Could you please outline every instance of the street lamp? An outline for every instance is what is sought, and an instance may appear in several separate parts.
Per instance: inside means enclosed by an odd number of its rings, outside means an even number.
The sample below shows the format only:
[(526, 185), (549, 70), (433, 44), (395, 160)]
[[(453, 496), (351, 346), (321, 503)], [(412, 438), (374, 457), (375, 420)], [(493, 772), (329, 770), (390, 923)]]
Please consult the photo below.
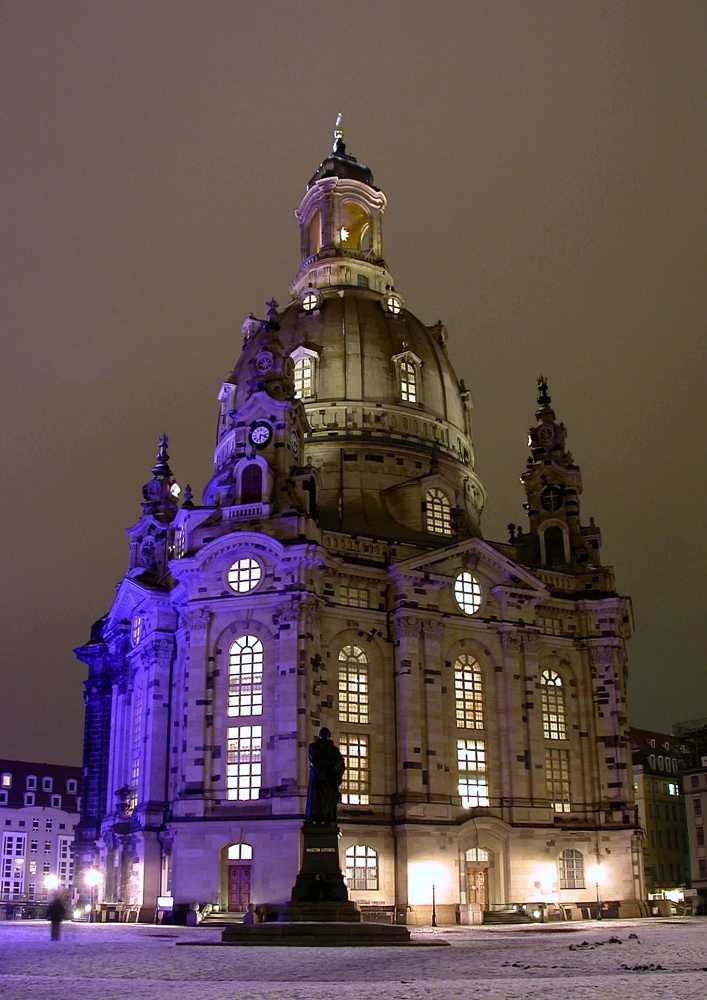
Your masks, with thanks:
[(59, 888), (60, 882), (59, 877), (55, 874), (47, 874), (44, 879), (44, 886), (48, 892), (55, 892)]
[(436, 887), (434, 883), (432, 885), (432, 915), (431, 922), (433, 927), (437, 927), (436, 910)]
[(94, 922), (95, 918), (96, 896), (97, 889), (102, 880), (101, 874), (96, 868), (91, 868), (85, 873), (84, 878), (86, 885), (90, 888), (91, 894), (91, 907), (90, 911), (89, 922)]
[(595, 884), (596, 891), (597, 913), (597, 919), (602, 919), (600, 889), (600, 885), (604, 879), (604, 870), (601, 864), (597, 863), (590, 866), (588, 870), (588, 879)]

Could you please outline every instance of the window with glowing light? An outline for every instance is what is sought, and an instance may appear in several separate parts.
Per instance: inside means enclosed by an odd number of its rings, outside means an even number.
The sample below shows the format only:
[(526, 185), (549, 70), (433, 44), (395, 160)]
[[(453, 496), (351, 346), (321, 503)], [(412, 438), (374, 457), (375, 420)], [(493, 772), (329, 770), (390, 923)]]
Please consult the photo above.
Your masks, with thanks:
[(379, 889), (378, 864), (378, 854), (373, 848), (367, 845), (357, 844), (347, 848), (345, 854), (345, 876), (348, 889), (355, 891), (374, 891)]
[(438, 488), (431, 488), (426, 491), (425, 506), (426, 530), (431, 533), (452, 536), (451, 502), (445, 492)]
[(229, 800), (245, 801), (259, 799), (262, 773), (262, 726), (241, 726), (239, 727), (229, 727), (227, 733), (227, 796)]
[(401, 313), (402, 308), (401, 301), (396, 295), (388, 295), (385, 300), (386, 310), (396, 317)]
[(560, 889), (585, 889), (584, 860), (583, 854), (575, 849), (564, 849), (560, 855), (558, 863), (559, 873), (559, 885)]
[(418, 395), (417, 378), (417, 366), (411, 361), (407, 359), (402, 359), (399, 363), (400, 394), (402, 401), (409, 403), (416, 403)]
[(137, 681), (133, 693), (130, 774), (129, 785), (130, 791), (128, 801), (128, 811), (132, 813), (138, 804), (139, 798), (139, 786), (141, 770), (141, 761), (143, 749), (144, 701), (144, 693), (142, 684)]
[(261, 715), (263, 704), (262, 693), (264, 652), (262, 643), (255, 635), (244, 635), (237, 638), (229, 648), (229, 682), (227, 715), (232, 716), (252, 716)]
[(68, 887), (73, 883), (73, 867), (72, 838), (66, 837), (59, 837), (58, 841), (57, 862), (57, 873), (59, 880), (61, 886)]
[(174, 547), (173, 549), (175, 558), (179, 559), (183, 558), (186, 552), (186, 535), (183, 527), (181, 526), (176, 528), (174, 536)]
[(541, 706), (544, 738), (550, 740), (567, 740), (565, 701), (562, 679), (556, 671), (547, 669), (540, 674), (541, 698)]
[(142, 634), (142, 619), (140, 615), (134, 615), (132, 622), (131, 642), (133, 646), (137, 646), (141, 640)]
[(340, 595), (343, 602), (351, 607), (360, 608), (369, 608), (369, 593), (367, 589), (355, 587), (343, 586), (340, 589)]
[(305, 312), (313, 312), (318, 308), (319, 302), (319, 297), (317, 293), (312, 291), (307, 291), (302, 299), (302, 307)]
[(7, 789), (11, 788), (12, 784), (12, 774), (5, 772), (0, 777), (0, 787)]
[(455, 687), (456, 721), (457, 728), (478, 730), (484, 728), (483, 691), (483, 678), (479, 663), (470, 655), (464, 652), (456, 659), (454, 667), (455, 673)]
[(246, 843), (239, 843), (228, 846), (228, 860), (237, 861), (251, 861), (253, 857), (253, 850), (252, 846)]
[(368, 805), (370, 800), (369, 775), (369, 755), (368, 736), (364, 735), (342, 734), (339, 739), (339, 749), (344, 758), (346, 767), (341, 788), (341, 800), (344, 805)]
[(465, 860), (469, 863), (489, 863), (490, 860), (489, 853), (486, 849), (478, 848), (469, 848), (465, 853)]
[(233, 564), (228, 572), (228, 584), (233, 591), (239, 594), (250, 592), (257, 586), (262, 577), (262, 568), (259, 562), (252, 558), (242, 558)]
[(463, 808), (471, 808), (489, 806), (488, 786), (486, 772), (485, 741), (468, 739), (457, 739), (458, 789)]
[(566, 813), (571, 811), (570, 786), (569, 752), (563, 749), (545, 748), (545, 772), (547, 796), (551, 803), (553, 810), (557, 813)]
[(2, 854), (0, 858), (0, 897), (9, 900), (22, 897), (24, 889), (24, 873), (25, 867), (24, 862), (26, 842), (26, 835), (22, 833), (15, 833), (5, 832), (2, 838)]
[(297, 359), (294, 364), (294, 377), (295, 397), (298, 399), (304, 399), (311, 398), (314, 394), (314, 361), (312, 357), (306, 356), (302, 356)]
[(456, 577), (453, 590), (455, 599), (458, 605), (463, 612), (468, 615), (473, 615), (478, 611), (481, 605), (482, 595), (481, 585), (476, 577), (468, 571), (464, 571)]
[(369, 719), (368, 661), (365, 652), (356, 645), (346, 645), (340, 652), (338, 658), (338, 713), (339, 721), (346, 723), (367, 724)]

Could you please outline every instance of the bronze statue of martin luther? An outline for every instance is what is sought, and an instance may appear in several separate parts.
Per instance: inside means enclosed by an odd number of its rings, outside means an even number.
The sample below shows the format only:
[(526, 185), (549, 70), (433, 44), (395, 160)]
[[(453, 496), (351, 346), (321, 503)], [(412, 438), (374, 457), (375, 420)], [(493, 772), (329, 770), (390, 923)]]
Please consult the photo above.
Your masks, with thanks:
[(330, 730), (324, 726), (319, 733), (319, 738), (311, 743), (308, 748), (309, 776), (305, 814), (307, 824), (336, 824), (337, 805), (340, 800), (340, 789), (345, 769), (344, 758), (332, 740)]

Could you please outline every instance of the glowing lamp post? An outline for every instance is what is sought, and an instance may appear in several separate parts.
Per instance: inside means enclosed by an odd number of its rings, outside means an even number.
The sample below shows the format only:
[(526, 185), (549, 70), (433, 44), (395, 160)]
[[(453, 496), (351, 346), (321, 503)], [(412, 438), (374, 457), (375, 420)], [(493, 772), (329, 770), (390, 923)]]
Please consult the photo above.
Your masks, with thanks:
[(89, 921), (94, 923), (95, 917), (96, 897), (97, 889), (102, 880), (101, 872), (94, 868), (90, 868), (85, 874), (84, 879), (85, 883), (89, 888), (91, 892), (91, 905)]
[(49, 892), (55, 892), (59, 889), (60, 881), (56, 874), (48, 874), (44, 879), (44, 885), (45, 889)]
[(597, 863), (590, 866), (587, 872), (589, 880), (595, 884), (597, 908), (597, 919), (602, 919), (601, 906), (600, 886), (604, 879), (604, 870), (601, 864)]

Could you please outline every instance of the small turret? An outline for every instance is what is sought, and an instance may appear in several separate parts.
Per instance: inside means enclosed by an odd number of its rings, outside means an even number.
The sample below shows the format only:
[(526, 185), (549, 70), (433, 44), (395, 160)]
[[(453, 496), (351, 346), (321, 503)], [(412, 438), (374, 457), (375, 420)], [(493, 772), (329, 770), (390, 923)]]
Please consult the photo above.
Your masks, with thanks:
[(143, 496), (142, 507), (143, 514), (150, 514), (158, 520), (168, 523), (174, 518), (177, 510), (176, 500), (181, 491), (179, 486), (174, 479), (169, 463), (168, 446), (168, 437), (164, 433), (160, 438), (155, 464), (152, 469), (152, 479), (145, 484), (142, 491)]

